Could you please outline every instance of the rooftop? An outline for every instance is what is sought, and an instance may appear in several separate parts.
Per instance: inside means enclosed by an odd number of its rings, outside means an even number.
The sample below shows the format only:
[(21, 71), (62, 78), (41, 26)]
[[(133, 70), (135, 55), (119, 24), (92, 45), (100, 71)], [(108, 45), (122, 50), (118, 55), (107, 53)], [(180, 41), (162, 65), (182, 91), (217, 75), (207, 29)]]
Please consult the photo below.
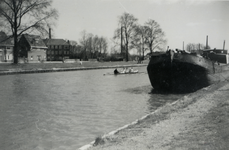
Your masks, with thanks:
[(46, 39), (43, 41), (47, 44), (45, 45), (70, 45), (69, 41), (67, 41), (63, 39)]

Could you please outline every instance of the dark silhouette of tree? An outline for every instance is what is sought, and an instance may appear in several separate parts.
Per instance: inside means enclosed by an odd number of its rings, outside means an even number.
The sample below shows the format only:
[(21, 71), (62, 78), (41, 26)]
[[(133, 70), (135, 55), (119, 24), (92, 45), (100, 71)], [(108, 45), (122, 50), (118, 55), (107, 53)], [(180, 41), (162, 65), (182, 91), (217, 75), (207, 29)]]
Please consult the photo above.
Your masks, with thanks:
[(80, 49), (78, 47), (78, 43), (76, 41), (72, 40), (69, 41), (71, 46), (70, 47), (70, 58), (74, 58), (74, 60), (77, 56), (77, 52), (79, 52), (76, 50)]
[(133, 38), (134, 30), (135, 27), (138, 19), (136, 18), (131, 14), (125, 12), (122, 16), (119, 17), (119, 27), (115, 32), (114, 39), (121, 39), (121, 37), (123, 37), (122, 39), (124, 44), (125, 54), (126, 61), (130, 60), (129, 59), (128, 57), (129, 51), (129, 44), (131, 44), (131, 39)]
[(100, 37), (96, 35), (94, 35), (90, 33), (86, 33), (86, 31), (83, 31), (82, 34), (82, 38), (80, 40), (80, 45), (83, 51), (84, 51), (84, 55), (82, 55), (84, 59), (89, 59), (87, 58), (96, 59), (99, 57), (102, 57), (106, 55), (108, 46), (107, 40), (103, 37)]
[(82, 38), (80, 40), (80, 44), (83, 51), (82, 59), (83, 57), (83, 59), (87, 59), (87, 53), (88, 43), (88, 39), (86, 31), (84, 31), (86, 30), (82, 31), (81, 35), (82, 33)]
[(92, 36), (92, 41), (91, 46), (92, 44), (91, 48), (92, 46), (91, 58), (96, 58), (98, 54), (99, 44), (99, 38), (96, 34), (93, 38)]
[(190, 43), (186, 45), (186, 50), (190, 52), (195, 53), (201, 54), (201, 50), (208, 49), (210, 49), (210, 46), (207, 47), (203, 44)]
[(14, 63), (18, 63), (18, 38), (25, 32), (39, 32), (43, 34), (47, 34), (48, 32), (46, 29), (47, 24), (49, 26), (53, 25), (54, 20), (58, 19), (58, 15), (57, 10), (51, 8), (52, 0), (0, 0), (0, 20), (1, 24), (5, 30), (9, 31), (13, 34), (10, 36), (14, 38), (14, 50), (13, 48)]
[(102, 56), (104, 58), (105, 57), (107, 53), (108, 45), (106, 38), (102, 37), (100, 37), (98, 41), (98, 56), (96, 56), (101, 58)]
[(149, 29), (145, 26), (137, 25), (136, 27), (135, 25), (135, 30), (134, 35), (132, 39), (132, 42), (131, 49), (132, 47), (137, 49), (141, 60), (144, 60), (145, 51), (147, 50), (146, 46), (146, 42), (147, 36), (146, 38), (147, 33), (147, 29)]
[(87, 57), (88, 55), (90, 59), (91, 58), (94, 57), (92, 55), (93, 51), (92, 53), (93, 49), (93, 47), (92, 42), (93, 44), (93, 39), (94, 35), (92, 33), (88, 33), (87, 37), (88, 35), (87, 41), (88, 45), (87, 46), (89, 51)]
[(150, 53), (152, 53), (154, 49), (158, 49), (161, 50), (164, 48), (162, 47), (166, 42), (165, 38), (164, 40), (165, 35), (160, 26), (156, 21), (149, 19), (151, 20), (148, 20), (145, 24), (145, 25), (147, 29), (146, 34), (145, 38), (146, 36), (146, 44), (150, 51)]

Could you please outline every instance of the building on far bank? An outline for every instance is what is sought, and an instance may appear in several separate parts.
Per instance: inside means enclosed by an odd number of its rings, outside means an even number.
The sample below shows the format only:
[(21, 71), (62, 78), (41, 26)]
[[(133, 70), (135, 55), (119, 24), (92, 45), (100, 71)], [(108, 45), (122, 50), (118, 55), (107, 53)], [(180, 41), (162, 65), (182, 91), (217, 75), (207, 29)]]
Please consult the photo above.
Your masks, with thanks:
[(63, 39), (54, 39), (48, 38), (50, 39), (44, 39), (44, 42), (48, 48), (47, 53), (47, 61), (63, 61), (65, 59), (69, 59), (70, 57), (70, 52), (71, 46), (70, 42)]
[[(43, 39), (38, 35), (22, 34), (19, 39), (18, 44), (18, 57), (19, 63), (28, 62), (42, 62), (47, 60), (50, 61), (62, 61), (70, 58), (71, 54), (72, 47), (70, 41), (62, 39), (52, 39), (51, 36), (51, 29), (49, 29), (49, 39)], [(13, 38), (9, 38), (4, 32), (0, 31), (0, 62), (13, 62), (13, 54), (14, 42)]]
[(23, 34), (20, 39), (19, 42), (19, 57), (23, 58), (25, 62), (37, 62), (46, 61), (46, 54), (47, 48), (45, 44), (41, 38), (40, 36), (36, 35)]
[(9, 38), (3, 31), (0, 31), (0, 62), (13, 62), (13, 52), (14, 42), (13, 38)]

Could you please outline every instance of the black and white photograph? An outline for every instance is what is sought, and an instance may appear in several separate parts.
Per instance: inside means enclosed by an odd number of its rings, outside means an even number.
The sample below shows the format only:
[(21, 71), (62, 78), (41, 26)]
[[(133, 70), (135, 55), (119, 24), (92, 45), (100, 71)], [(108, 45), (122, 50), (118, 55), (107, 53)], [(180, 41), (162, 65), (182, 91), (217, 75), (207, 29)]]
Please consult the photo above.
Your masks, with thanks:
[(0, 150), (178, 150), (204, 150), (229, 150), (229, 0), (0, 0)]

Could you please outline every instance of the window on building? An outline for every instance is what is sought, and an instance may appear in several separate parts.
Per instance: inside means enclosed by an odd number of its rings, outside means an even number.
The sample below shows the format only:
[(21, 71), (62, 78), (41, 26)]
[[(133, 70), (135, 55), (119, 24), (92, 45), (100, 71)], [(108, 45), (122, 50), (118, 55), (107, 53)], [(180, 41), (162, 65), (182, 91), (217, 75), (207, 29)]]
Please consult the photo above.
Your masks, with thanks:
[(41, 59), (41, 55), (37, 55), (37, 60), (40, 61)]

